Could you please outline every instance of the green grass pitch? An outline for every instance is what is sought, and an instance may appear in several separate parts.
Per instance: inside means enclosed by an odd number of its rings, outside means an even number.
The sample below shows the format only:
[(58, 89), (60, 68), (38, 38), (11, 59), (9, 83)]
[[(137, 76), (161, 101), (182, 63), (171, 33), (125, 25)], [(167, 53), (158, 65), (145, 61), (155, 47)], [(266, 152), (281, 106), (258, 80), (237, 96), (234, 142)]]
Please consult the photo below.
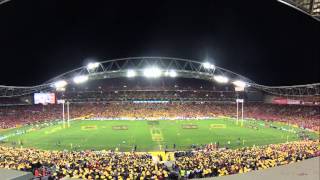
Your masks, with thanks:
[[(173, 149), (173, 144), (176, 144), (176, 149), (181, 150), (190, 149), (191, 144), (198, 145), (219, 142), (220, 146), (227, 146), (234, 148), (245, 146), (260, 145), (299, 140), (298, 133), (263, 126), (264, 121), (245, 121), (243, 126), (237, 125), (234, 119), (224, 118), (207, 120), (167, 120), (151, 121), (113, 120), (97, 121), (99, 120), (80, 120), (72, 121), (69, 128), (64, 128), (62, 124), (51, 125), (43, 128), (33, 128), (33, 130), (23, 134), (11, 136), (2, 141), (5, 145), (29, 147), (51, 150), (62, 150), (66, 149), (81, 150), (91, 149), (100, 150), (113, 150), (117, 148), (121, 151), (131, 151), (136, 144), (138, 151), (158, 151), (166, 148)], [(301, 129), (281, 124), (272, 123), (274, 126), (292, 129), (297, 132), (303, 131)], [(12, 129), (0, 133), (3, 136), (17, 131), (17, 129)], [(316, 135), (308, 132), (311, 137), (316, 137)]]

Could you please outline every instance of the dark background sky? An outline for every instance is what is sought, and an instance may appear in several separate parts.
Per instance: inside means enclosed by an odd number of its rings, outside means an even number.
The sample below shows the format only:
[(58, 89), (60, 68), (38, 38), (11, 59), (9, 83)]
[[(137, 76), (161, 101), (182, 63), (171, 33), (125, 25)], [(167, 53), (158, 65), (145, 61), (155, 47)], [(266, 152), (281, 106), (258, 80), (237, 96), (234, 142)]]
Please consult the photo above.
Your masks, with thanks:
[(268, 85), (287, 85), (320, 82), (320, 23), (309, 17), (274, 0), (259, 1), (255, 0), (213, 1), (171, 1), (131, 1), (57, 0), (13, 0), (0, 6), (0, 85), (34, 85), (39, 84), (57, 75), (85, 64), (86, 59), (93, 58), (100, 60), (115, 58), (135, 56), (165, 56), (203, 60), (208, 56), (214, 64), (231, 70), (246, 76), (258, 83)]

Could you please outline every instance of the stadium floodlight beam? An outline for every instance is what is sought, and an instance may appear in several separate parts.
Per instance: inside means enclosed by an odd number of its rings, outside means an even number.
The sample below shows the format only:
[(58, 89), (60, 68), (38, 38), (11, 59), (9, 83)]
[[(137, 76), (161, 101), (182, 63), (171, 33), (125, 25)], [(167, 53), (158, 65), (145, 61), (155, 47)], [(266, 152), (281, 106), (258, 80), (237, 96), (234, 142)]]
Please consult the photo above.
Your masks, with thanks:
[(132, 78), (130, 77), (135, 77), (137, 74), (135, 70), (128, 70), (127, 73), (127, 77)]
[(81, 75), (74, 77), (73, 80), (74, 83), (79, 84), (83, 83), (87, 81), (88, 81), (89, 77), (86, 75)]
[(220, 75), (216, 75), (215, 77), (214, 75), (214, 80), (218, 82), (219, 83), (228, 83), (229, 82), (229, 78), (225, 76)]
[(157, 78), (161, 76), (162, 74), (161, 68), (160, 70), (158, 67), (147, 67), (149, 68), (145, 68), (143, 71), (143, 75), (148, 78)]
[(247, 83), (243, 81), (240, 80), (237, 80), (232, 82), (235, 86), (242, 88), (245, 88), (247, 85)]
[(215, 65), (212, 64), (208, 62), (204, 62), (203, 64), (202, 62), (202, 66), (206, 69), (215, 69)]
[(87, 66), (87, 70), (93, 70), (99, 67), (100, 63), (96, 62), (90, 62)]

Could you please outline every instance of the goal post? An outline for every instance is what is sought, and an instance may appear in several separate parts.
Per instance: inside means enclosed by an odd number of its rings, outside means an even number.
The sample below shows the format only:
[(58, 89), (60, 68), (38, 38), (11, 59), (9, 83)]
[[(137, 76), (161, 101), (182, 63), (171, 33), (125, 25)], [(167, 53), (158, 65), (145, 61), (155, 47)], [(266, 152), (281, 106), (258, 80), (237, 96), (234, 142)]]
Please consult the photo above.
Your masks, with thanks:
[(69, 109), (70, 103), (69, 101), (66, 102), (67, 106), (67, 127), (70, 127), (70, 113)]
[(241, 126), (243, 126), (244, 116), (244, 99), (236, 99), (236, 106), (237, 110), (236, 108), (237, 114), (237, 118), (236, 123), (238, 126), (239, 122), (239, 104), (241, 104)]
[(68, 128), (69, 126), (69, 121), (70, 117), (69, 112), (69, 102), (64, 101), (66, 100), (61, 99), (56, 101), (58, 102), (57, 103), (62, 105), (62, 118), (63, 128), (67, 127), (66, 126), (66, 121), (65, 112), (66, 114), (65, 109), (65, 104), (67, 105), (66, 110), (67, 110), (67, 114)]

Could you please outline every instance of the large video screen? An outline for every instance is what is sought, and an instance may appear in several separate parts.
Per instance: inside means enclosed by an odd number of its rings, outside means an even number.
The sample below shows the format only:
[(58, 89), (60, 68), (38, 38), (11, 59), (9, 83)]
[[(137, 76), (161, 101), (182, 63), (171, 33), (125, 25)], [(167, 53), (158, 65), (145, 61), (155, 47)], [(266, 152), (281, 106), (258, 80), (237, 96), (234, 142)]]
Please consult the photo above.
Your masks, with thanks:
[(35, 93), (34, 96), (34, 104), (55, 104), (55, 94), (53, 93)]

